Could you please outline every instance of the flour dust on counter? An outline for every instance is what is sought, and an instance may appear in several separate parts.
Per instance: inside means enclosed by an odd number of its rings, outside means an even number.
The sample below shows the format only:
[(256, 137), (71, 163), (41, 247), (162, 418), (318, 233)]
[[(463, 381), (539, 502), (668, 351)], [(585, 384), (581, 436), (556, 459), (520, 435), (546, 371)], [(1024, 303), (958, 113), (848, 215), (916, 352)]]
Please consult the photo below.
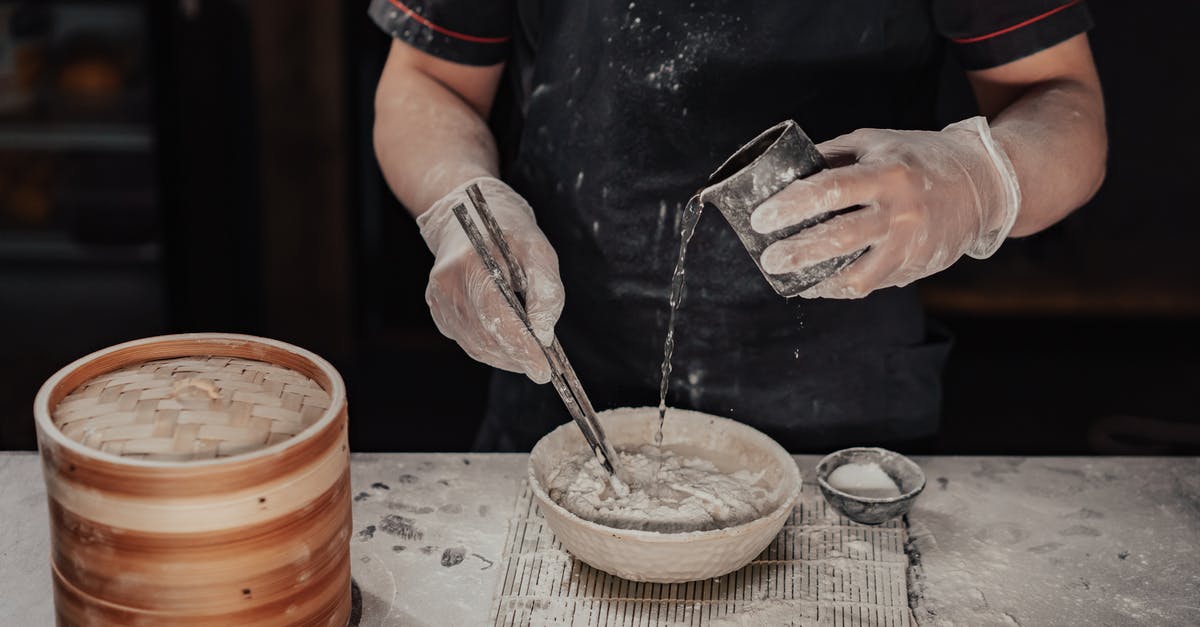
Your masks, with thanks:
[(509, 458), (476, 454), (358, 454), (353, 476), (355, 535), (351, 543), (353, 575), (361, 587), (362, 625), (415, 625), (438, 624), (475, 625), (486, 622), (488, 603), (474, 598), (468, 591), (492, 589), (502, 554), (502, 545), (513, 494), (503, 488), (524, 480), (525, 463)]

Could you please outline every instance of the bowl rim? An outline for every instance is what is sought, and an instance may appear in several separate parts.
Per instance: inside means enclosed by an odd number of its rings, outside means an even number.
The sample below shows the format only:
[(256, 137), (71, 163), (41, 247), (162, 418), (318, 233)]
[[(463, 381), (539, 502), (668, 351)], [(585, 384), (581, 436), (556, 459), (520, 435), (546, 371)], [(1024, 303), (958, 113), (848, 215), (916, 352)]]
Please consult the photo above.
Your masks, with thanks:
[[(328, 361), (310, 351), (285, 342), (252, 335), (208, 332), (160, 335), (128, 341), (98, 350), (77, 359), (61, 368), (43, 383), (34, 400), (34, 418), (40, 436), (44, 435), (56, 445), (63, 447), (81, 456), (124, 466), (161, 469), (192, 469), (216, 467), (271, 457), (296, 446), (315, 437), (336, 420), (346, 404), (346, 389), (341, 376)], [(87, 446), (66, 436), (53, 420), (50, 398), (67, 377), (86, 365), (104, 357), (152, 345), (173, 342), (211, 345), (216, 349), (212, 355), (220, 355), (219, 348), (257, 344), (293, 354), (305, 360), (329, 379), (330, 404), (318, 420), (289, 438), (268, 446), (230, 456), (196, 460), (150, 460), (125, 457)], [(183, 357), (200, 353), (182, 353), (177, 357)]]
[[(777, 507), (759, 518), (734, 526), (708, 530), (680, 532), (664, 532), (649, 530), (625, 529), (603, 525), (580, 517), (551, 499), (537, 478), (532, 461), (532, 450), (527, 466), (527, 479), (531, 490), (541, 506), (548, 507), (558, 515), (577, 522), (590, 531), (604, 534), (620, 539), (659, 543), (673, 543), (741, 536), (753, 532), (782, 514), (790, 515), (800, 497), (803, 479), (793, 456), (776, 441), (754, 427), (732, 419), (697, 411), (668, 407), (668, 415), (673, 413), (719, 420), (733, 423), (738, 428), (747, 429), (760, 436), (768, 443), (768, 449), (775, 455), (782, 453), (791, 463), (786, 466), (784, 473), (795, 481), (794, 489)], [(620, 407), (597, 412), (601, 419), (608, 413), (624, 410), (658, 410), (648, 406), (644, 407)], [(535, 445), (534, 449), (559, 428), (575, 423), (564, 423), (542, 436)]]
[[(859, 446), (840, 449), (832, 452), (823, 457), (816, 465), (814, 474), (818, 484), (823, 490), (827, 490), (843, 498), (865, 504), (888, 504), (897, 503), (915, 497), (923, 491), (927, 483), (927, 478), (922, 467), (910, 458), (900, 453), (880, 447), (869, 447)], [(888, 454), (902, 459), (913, 466), (917, 471), (920, 477), (920, 484), (914, 489), (894, 497), (863, 497), (846, 492), (834, 487), (826, 481), (826, 476), (836, 468), (844, 464), (829, 468), (825, 472), (821, 471), (835, 456), (851, 452), (863, 452), (877, 455)]]

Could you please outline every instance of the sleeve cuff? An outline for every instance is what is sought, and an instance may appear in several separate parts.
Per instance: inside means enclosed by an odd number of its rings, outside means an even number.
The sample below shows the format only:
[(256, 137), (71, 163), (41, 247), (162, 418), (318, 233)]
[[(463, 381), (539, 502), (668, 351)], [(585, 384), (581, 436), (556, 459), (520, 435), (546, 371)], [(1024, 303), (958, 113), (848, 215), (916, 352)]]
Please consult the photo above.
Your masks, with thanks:
[(1034, 17), (981, 35), (951, 39), (955, 53), (965, 70), (979, 70), (999, 66), (1031, 55), (1091, 29), (1093, 20), (1083, 0), (1072, 0)]
[(462, 32), (440, 24), (426, 14), (416, 2), (409, 3), (404, 0), (372, 0), (367, 13), (378, 27), (388, 34), (422, 51), (445, 60), (466, 65), (485, 66), (495, 65), (504, 62), (508, 56), (510, 37), (507, 33), (479, 34)]

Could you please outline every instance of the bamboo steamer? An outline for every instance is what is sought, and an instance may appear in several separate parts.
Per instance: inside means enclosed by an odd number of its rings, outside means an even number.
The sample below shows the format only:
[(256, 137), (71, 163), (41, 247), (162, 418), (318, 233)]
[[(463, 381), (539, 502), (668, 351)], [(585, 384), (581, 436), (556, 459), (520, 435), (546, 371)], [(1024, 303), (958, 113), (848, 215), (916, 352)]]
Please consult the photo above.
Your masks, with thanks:
[(35, 420), (49, 503), (56, 616), (59, 625), (347, 625), (351, 604), (349, 552), (351, 521), (346, 395), (342, 379), (329, 363), (309, 351), (268, 339), (232, 334), (183, 334), (137, 340), (101, 350), (64, 367), (44, 384), (35, 401)]

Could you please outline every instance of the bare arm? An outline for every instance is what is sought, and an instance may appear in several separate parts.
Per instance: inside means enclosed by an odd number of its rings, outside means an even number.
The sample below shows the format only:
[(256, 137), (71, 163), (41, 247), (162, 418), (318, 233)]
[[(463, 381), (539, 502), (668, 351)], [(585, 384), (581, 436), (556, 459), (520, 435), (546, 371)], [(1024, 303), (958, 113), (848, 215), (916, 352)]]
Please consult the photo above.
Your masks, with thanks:
[(967, 73), (982, 112), (989, 117), (993, 136), (1003, 147), (1017, 172), (1022, 198), (1021, 209), (1010, 235), (1015, 236), (1029, 235), (1049, 227), (1089, 200), (1096, 192), (1104, 177), (1107, 146), (1104, 106), (1099, 81), (1086, 36), (1081, 34), (1046, 50), (1003, 66)]
[(436, 201), (464, 181), (481, 176), (497, 176), (498, 162), (495, 142), (486, 122), (504, 66), (475, 67), (448, 62), (420, 51), (400, 41), (394, 41), (378, 85), (375, 100), (374, 144), (378, 162), (392, 191), (414, 216), (420, 215)]
[(536, 341), (503, 298), (452, 214), (453, 206), (465, 202), (464, 183), (478, 184), (529, 280), (526, 309), (533, 333), (548, 345), (565, 300), (555, 252), (536, 223), (533, 211), (523, 198), (496, 177), (499, 172), (497, 150), (486, 121), (504, 66), (476, 67), (447, 62), (395, 40), (377, 88), (374, 142), (378, 161), (391, 190), (416, 218), (421, 234), (435, 258), (425, 295), (433, 320), (441, 332), (458, 343), (470, 357), (502, 369), (525, 373), (537, 383), (549, 381), (550, 369)]

